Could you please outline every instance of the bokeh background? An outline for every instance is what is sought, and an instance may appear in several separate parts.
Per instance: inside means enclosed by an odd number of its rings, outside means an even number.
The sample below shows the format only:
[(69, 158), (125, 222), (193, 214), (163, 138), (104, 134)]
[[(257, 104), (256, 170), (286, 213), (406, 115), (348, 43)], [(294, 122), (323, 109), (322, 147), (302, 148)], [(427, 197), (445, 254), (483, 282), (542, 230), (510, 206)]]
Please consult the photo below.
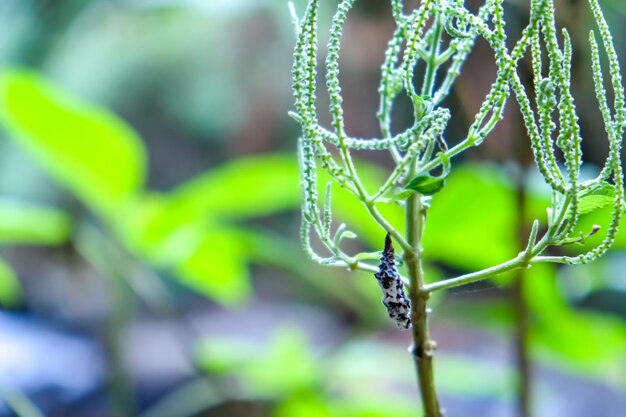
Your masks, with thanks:
[[(292, 107), (290, 72), (294, 35), (286, 0), (1, 0), (0, 5), (0, 302), (0, 416), (99, 417), (241, 416), (246, 417), (399, 417), (420, 415), (414, 372), (407, 350), (411, 335), (397, 330), (387, 318), (375, 279), (368, 274), (318, 267), (305, 258), (299, 243), (299, 182), (295, 149), (300, 127), (286, 115)], [(533, 416), (620, 416), (626, 409), (626, 233), (621, 233), (613, 251), (600, 261), (581, 267), (535, 266), (523, 276), (511, 275), (441, 294), (432, 300), (432, 334), (438, 344), (436, 378), (448, 416), (524, 416), (517, 393), (530, 372)], [(433, 198), (426, 238), (427, 279), (434, 280), (490, 266), (516, 255), (533, 217), (545, 222), (546, 192), (531, 167), (526, 136), (513, 103), (508, 104), (506, 118), (481, 146), (454, 160), (447, 188)], [(377, 137), (377, 83), (385, 46), (394, 28), (387, 1), (361, 0), (350, 14), (343, 41), (342, 73), (348, 133), (358, 137)], [(608, 148), (593, 94), (587, 38), (592, 22), (585, 0), (558, 0), (559, 25), (569, 29), (574, 41), (574, 93), (579, 107), (589, 176), (601, 167)], [(446, 104), (455, 115), (445, 136), (450, 144), (460, 140), (495, 75), (494, 59), (480, 40)], [(349, 250), (380, 250), (384, 235), (355, 203), (333, 188), (337, 222), (346, 221), (360, 238)], [(620, 0), (606, 0), (602, 2), (622, 61), (626, 58), (626, 5)], [(387, 155), (358, 154), (365, 178), (375, 183), (391, 165)], [(506, 1), (510, 39), (515, 39), (528, 16), (527, 0)], [(603, 209), (584, 217), (581, 232), (607, 222), (608, 214)], [(394, 115), (398, 129), (409, 124), (412, 110), (401, 99)], [(336, 1), (322, 1), (321, 33), (328, 28)], [(305, 3), (297, 0), (295, 9), (302, 15)], [(602, 239), (601, 232), (587, 241), (589, 245)]]

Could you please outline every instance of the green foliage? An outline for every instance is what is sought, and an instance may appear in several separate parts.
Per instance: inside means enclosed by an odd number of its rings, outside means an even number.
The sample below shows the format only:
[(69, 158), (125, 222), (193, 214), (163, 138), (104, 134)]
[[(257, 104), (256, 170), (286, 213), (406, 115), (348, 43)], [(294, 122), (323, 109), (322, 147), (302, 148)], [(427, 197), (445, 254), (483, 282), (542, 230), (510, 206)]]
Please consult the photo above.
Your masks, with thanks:
[[(615, 97), (613, 115), (608, 107), (598, 50), (593, 34), (590, 35), (592, 50), (592, 67), (598, 105), (602, 114), (609, 143), (610, 151), (602, 171), (595, 179), (581, 183), (579, 179), (582, 161), (581, 138), (575, 106), (570, 89), (570, 80), (572, 51), (568, 33), (563, 31), (563, 48), (558, 45), (554, 12), (551, 2), (535, 2), (531, 13), (535, 15), (535, 23), (528, 28), (532, 38), (532, 53), (536, 103), (537, 112), (534, 111), (517, 73), (512, 77), (512, 86), (518, 100), (531, 143), (536, 163), (546, 182), (553, 189), (553, 202), (549, 210), (548, 231), (544, 239), (548, 245), (567, 244), (576, 238), (573, 233), (579, 221), (579, 216), (599, 209), (610, 203), (613, 208), (613, 214), (604, 239), (595, 247), (577, 256), (550, 259), (558, 262), (571, 263), (585, 263), (596, 259), (607, 251), (614, 242), (622, 217), (624, 193), (622, 168), (619, 156), (624, 126), (624, 95), (619, 66), (608, 28), (596, 0), (589, 0), (590, 5), (608, 58), (612, 86)], [(542, 37), (547, 50), (548, 76), (543, 77), (541, 41)], [(565, 159), (565, 174), (556, 163), (554, 147), (561, 149)], [(558, 129), (551, 116), (555, 111), (558, 115)], [(605, 183), (610, 178), (613, 185)]]
[(281, 397), (300, 392), (306, 392), (320, 383), (324, 369), (319, 366), (309, 348), (307, 341), (303, 334), (297, 330), (285, 328), (277, 332), (264, 351), (254, 346), (232, 341), (209, 340), (199, 345), (197, 353), (198, 362), (203, 369), (222, 375), (237, 375), (243, 379), (243, 389), (248, 391), (248, 395), (268, 397)]
[(442, 190), (445, 185), (445, 178), (439, 177), (435, 177), (428, 175), (421, 175), (411, 179), (406, 185), (405, 189), (410, 190), (422, 195), (429, 196), (437, 193)]
[(538, 316), (537, 324), (533, 330), (533, 337), (539, 349), (538, 354), (552, 363), (561, 365), (578, 372), (584, 371), (586, 375), (606, 375), (611, 373), (617, 363), (623, 363), (623, 353), (626, 348), (626, 326), (622, 321), (604, 314), (574, 310), (569, 305), (558, 288), (554, 268), (542, 268), (532, 272), (528, 277), (526, 290), (531, 309)]
[(0, 200), (0, 244), (60, 245), (68, 239), (71, 226), (71, 221), (68, 215), (59, 210), (43, 206), (5, 198)]
[[(202, 368), (218, 378), (231, 381), (241, 392), (230, 393), (271, 401), (276, 404), (274, 416), (387, 417), (419, 415), (418, 406), (411, 395), (404, 395), (402, 388), (410, 386), (413, 380), (410, 358), (403, 354), (404, 349), (390, 342), (354, 338), (325, 355), (325, 361), (320, 361), (313, 352), (300, 331), (288, 328), (277, 331), (263, 350), (242, 340), (209, 338), (201, 344), (197, 352), (197, 360)], [(495, 398), (503, 400), (511, 399), (512, 386), (501, 382), (509, 377), (510, 370), (502, 365), (467, 357), (445, 354), (438, 375), (443, 390), (447, 393), (469, 398)], [(477, 371), (490, 377), (476, 380)]]
[[(605, 275), (604, 258), (597, 262), (581, 266), (572, 266), (564, 267), (564, 273), (557, 274), (557, 268), (550, 264), (535, 265), (524, 273), (525, 285), (524, 289), (532, 325), (530, 332), (530, 355), (543, 366), (594, 379), (623, 391), (626, 386), (626, 380), (623, 375), (615, 375), (615, 369), (622, 369), (624, 364), (623, 352), (626, 347), (626, 325), (621, 319), (610, 314), (576, 308), (571, 300), (564, 295), (563, 287), (569, 284), (589, 285), (592, 289), (595, 284), (598, 290), (607, 289), (606, 285), (595, 283)], [(457, 302), (450, 309), (451, 318), (462, 320), (466, 325), (490, 330), (505, 337), (509, 335), (510, 328), (514, 323), (511, 303), (494, 298), (484, 299), (479, 303), (470, 300)], [(442, 361), (441, 367), (445, 368), (447, 364)], [(442, 371), (442, 375), (448, 375), (448, 371)], [(480, 366), (489, 367), (488, 363)]]
[(515, 191), (514, 186), (503, 170), (495, 166), (483, 165), (458, 166), (449, 176), (446, 187), (433, 199), (424, 240), (425, 255), (431, 259), (441, 261), (463, 270), (481, 269), (509, 259), (519, 251), (517, 240), (515, 233), (516, 211)]
[[(165, 194), (152, 193), (144, 189), (146, 151), (136, 134), (122, 121), (108, 111), (80, 101), (53, 87), (31, 71), (5, 70), (0, 79), (0, 120), (12, 139), (16, 140), (58, 183), (74, 194), (99, 217), (100, 222), (132, 253), (156, 267), (170, 271), (186, 285), (225, 305), (233, 306), (245, 301), (250, 294), (248, 266), (253, 251), (250, 245), (251, 237), (240, 224), (244, 220), (266, 216), (295, 208), (300, 202), (297, 177), (298, 167), (291, 156), (281, 154), (241, 158), (194, 178)], [(0, 243), (59, 244), (68, 238), (71, 222), (66, 214), (54, 210), (16, 202), (0, 201)]]
[[(431, 354), (434, 344), (428, 339), (426, 301), (434, 291), (460, 286), (540, 263), (584, 264), (600, 258), (615, 242), (624, 209), (624, 184), (620, 153), (626, 114), (619, 64), (610, 33), (597, 1), (588, 0), (607, 57), (614, 102), (609, 107), (599, 52), (594, 33), (590, 35), (593, 77), (597, 101), (604, 123), (610, 152), (598, 177), (581, 182), (582, 136), (571, 87), (572, 46), (567, 31), (562, 31), (562, 45), (558, 37), (553, 0), (531, 0), (530, 19), (518, 40), (508, 49), (502, 0), (487, 0), (476, 14), (466, 9), (462, 0), (424, 0), (407, 15), (402, 0), (391, 1), (396, 28), (387, 48), (381, 71), (379, 119), (382, 137), (373, 139), (350, 138), (345, 131), (339, 75), (340, 38), (353, 0), (340, 1), (331, 25), (326, 63), (326, 89), (329, 95), (330, 131), (318, 122), (317, 91), (319, 0), (309, 0), (302, 20), (296, 19), (296, 41), (293, 66), (294, 118), (303, 128), (298, 144), (303, 197), (301, 235), (304, 252), (318, 264), (373, 271), (377, 269), (369, 253), (349, 255), (342, 247), (342, 238), (357, 236), (351, 230), (365, 229), (356, 221), (332, 227), (335, 197), (332, 186), (327, 186), (324, 201), (320, 201), (319, 183), (324, 174), (355, 202), (341, 201), (354, 213), (366, 211), (381, 239), (386, 234), (402, 249), (398, 257), (407, 264), (408, 278), (399, 277), (408, 285), (415, 352), (427, 354), (416, 359), (425, 415), (438, 417), (442, 415), (434, 383)], [(547, 208), (547, 220), (543, 214), (532, 219), (527, 243), (521, 252), (516, 230), (521, 230), (516, 192), (501, 176), (469, 169), (467, 173), (451, 170), (450, 160), (467, 149), (480, 145), (501, 119), (510, 91), (514, 92), (529, 137), (536, 166), (550, 192), (543, 202)], [(441, 106), (477, 38), (487, 41), (495, 56), (497, 75), (466, 134), (450, 149), (445, 139), (445, 129), (454, 116)], [(374, 185), (366, 184), (351, 153), (358, 150), (387, 151), (396, 164), (386, 178)], [(484, 268), (455, 278), (425, 283), (422, 265), (424, 255), (464, 269)], [(392, 132), (391, 114), (394, 103), (399, 94), (407, 95), (414, 107), (414, 124), (401, 133)], [(532, 95), (521, 82), (518, 63), (529, 50), (532, 62)], [(604, 234), (596, 223), (581, 231), (583, 221), (606, 209), (611, 209)], [(405, 232), (394, 214), (388, 217), (379, 208), (391, 202), (404, 210)], [(574, 256), (545, 256), (548, 247), (577, 247)], [(327, 251), (321, 255), (311, 242), (311, 234), (316, 235)], [(418, 63), (424, 74), (420, 87), (415, 76)], [(534, 215), (536, 201), (529, 204)], [(439, 177), (431, 173), (441, 168)], [(562, 155), (563, 167), (557, 162)]]
[[(589, 1), (608, 58), (611, 83), (615, 96), (613, 113), (609, 108), (604, 88), (598, 48), (592, 35), (592, 63), (598, 103), (605, 124), (610, 150), (605, 167), (597, 178), (583, 182), (579, 181), (582, 161), (581, 136), (573, 97), (570, 90), (571, 45), (566, 31), (562, 48), (557, 38), (552, 0), (533, 0), (530, 21), (509, 53), (506, 47), (502, 3), (496, 0), (488, 1), (475, 16), (463, 7), (462, 2), (424, 1), (410, 14), (404, 15), (401, 1), (393, 4), (397, 29), (389, 43), (382, 69), (379, 118), (383, 137), (379, 139), (350, 138), (345, 134), (338, 62), (342, 30), (353, 1), (341, 1), (331, 25), (326, 63), (326, 86), (329, 94), (332, 132), (320, 126), (317, 120), (316, 95), (318, 0), (310, 0), (304, 16), (296, 28), (298, 38), (294, 52), (293, 81), (296, 111), (293, 116), (302, 126), (303, 132), (299, 142), (303, 195), (302, 236), (305, 252), (318, 263), (371, 271), (375, 266), (362, 261), (362, 255), (349, 255), (340, 248), (345, 231), (359, 226), (354, 224), (338, 227), (338, 233), (331, 237), (331, 212), (319, 210), (318, 197), (319, 166), (337, 183), (360, 203), (379, 228), (390, 234), (406, 253), (415, 251), (392, 221), (379, 211), (378, 203), (392, 201), (402, 206), (413, 192), (426, 203), (432, 194), (435, 207), (450, 172), (450, 159), (470, 147), (479, 145), (503, 116), (502, 111), (511, 87), (519, 103), (539, 172), (553, 192), (548, 207), (547, 231), (537, 240), (541, 222), (535, 220), (526, 250), (515, 257), (514, 237), (505, 242), (492, 242), (493, 235), (474, 230), (472, 241), (484, 252), (497, 252), (493, 259), (503, 263), (489, 268), (480, 260), (474, 263), (487, 268), (466, 278), (471, 281), (538, 262), (584, 263), (597, 259), (614, 243), (622, 216), (624, 191), (619, 153), (624, 125), (624, 101), (619, 66), (608, 29), (596, 0)], [(451, 116), (449, 110), (438, 106), (448, 93), (475, 40), (479, 36), (486, 40), (494, 52), (498, 69), (497, 76), (465, 138), (449, 150), (443, 135)], [(612, 206), (612, 214), (602, 241), (574, 257), (542, 257), (545, 248), (583, 242), (598, 230), (596, 226), (582, 233), (578, 228), (581, 217)], [(388, 150), (397, 165), (383, 182), (373, 186), (365, 184), (350, 154), (351, 150)], [(413, 126), (400, 134), (392, 135), (390, 117), (394, 101), (401, 92), (407, 94), (414, 104), (415, 118)], [(517, 73), (517, 63), (529, 49), (531, 54), (534, 80), (534, 108)], [(464, 209), (456, 208), (445, 214), (440, 224), (446, 236), (452, 236), (465, 226), (454, 221)], [(316, 254), (310, 244), (310, 231), (318, 235), (330, 253), (327, 257)], [(414, 84), (414, 68), (421, 61), (426, 69), (421, 91)], [(557, 166), (556, 149), (565, 156), (565, 167)], [(449, 280), (451, 287), (466, 282), (465, 278)], [(501, 216), (515, 212), (515, 207), (507, 206)], [(439, 177), (430, 174), (437, 166), (443, 168)], [(481, 191), (467, 183), (474, 197)], [(444, 288), (449, 285), (439, 283), (428, 290)], [(548, 65), (547, 75), (542, 67), (544, 60)], [(338, 158), (330, 151), (337, 148)]]
[(246, 252), (242, 250), (242, 240), (236, 231), (212, 229), (203, 238), (187, 257), (183, 258), (177, 266), (175, 270), (183, 282), (198, 291), (227, 305), (236, 305), (249, 298), (250, 292)]
[(604, 182), (594, 186), (594, 187), (579, 193), (579, 203), (578, 208), (580, 215), (583, 215), (591, 213), (609, 206), (615, 201), (616, 195), (615, 187), (605, 182)]
[(270, 154), (261, 156), (242, 158), (225, 164), (180, 185), (165, 195), (147, 194), (138, 199), (136, 205), (127, 211), (127, 215), (116, 224), (128, 246), (155, 265), (174, 271), (185, 284), (214, 299), (231, 306), (246, 300), (250, 294), (248, 267), (250, 257), (249, 236), (238, 224), (242, 221), (296, 208), (300, 200), (297, 181), (297, 165), (290, 156), (282, 154)]
[(11, 133), (10, 137), (16, 140), (58, 181), (83, 200), (85, 204), (100, 213), (111, 215), (123, 208), (141, 189), (144, 180), (145, 154), (138, 136), (121, 121), (109, 112), (81, 102), (56, 89), (31, 72), (20, 70), (5, 70), (0, 77), (0, 117), (4, 125)]
[(227, 218), (243, 218), (258, 217), (292, 209), (301, 201), (297, 182), (298, 168), (289, 154), (269, 154), (261, 156), (240, 158), (210, 171), (178, 187), (171, 193), (169, 203), (181, 210), (186, 216), (211, 215)]
[(21, 301), (21, 285), (14, 271), (4, 260), (0, 259), (0, 304), (5, 308), (15, 307)]
[[(63, 212), (52, 208), (11, 199), (5, 198), (0, 200), (0, 244), (5, 245), (59, 245), (65, 243), (69, 238), (71, 223), (69, 216)], [(21, 284), (15, 272), (9, 264), (0, 258), (0, 304), (5, 308), (11, 308), (19, 305), (22, 297), (22, 291)]]

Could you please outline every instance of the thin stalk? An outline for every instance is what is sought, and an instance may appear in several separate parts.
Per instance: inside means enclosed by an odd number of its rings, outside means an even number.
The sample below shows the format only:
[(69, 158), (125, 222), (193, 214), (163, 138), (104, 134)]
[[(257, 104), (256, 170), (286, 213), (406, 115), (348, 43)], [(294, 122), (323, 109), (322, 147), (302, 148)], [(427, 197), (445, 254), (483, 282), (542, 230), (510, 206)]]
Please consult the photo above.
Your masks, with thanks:
[(127, 359), (124, 348), (124, 344), (133, 314), (134, 297), (132, 291), (122, 277), (116, 273), (108, 276), (109, 282), (109, 294), (111, 298), (111, 310), (105, 326), (104, 339), (105, 351), (109, 361), (108, 372), (108, 394), (113, 415), (120, 417), (132, 417), (135, 409), (131, 377), (128, 370)]
[(5, 387), (0, 389), (0, 396), (17, 417), (44, 417), (44, 415), (30, 399), (20, 391)]
[(443, 26), (441, 20), (441, 14), (437, 13), (435, 20), (434, 27), (433, 40), (431, 45), (430, 54), (422, 88), (422, 95), (430, 97), (431, 98), (435, 82), (437, 70), (439, 66), (439, 62), (438, 58), (443, 29)]
[(434, 380), (433, 357), (436, 344), (429, 339), (427, 317), (427, 303), (430, 293), (424, 290), (424, 279), (422, 267), (422, 247), (421, 242), (424, 230), (424, 225), (426, 217), (426, 209), (421, 200), (421, 195), (416, 194), (410, 197), (407, 204), (407, 238), (413, 249), (405, 254), (405, 260), (409, 274), (409, 288), (408, 293), (411, 304), (411, 314), (413, 345), (412, 352), (418, 377), (418, 384), (420, 389), (425, 417), (442, 417), (442, 413), (437, 395)]
[(111, 302), (110, 311), (106, 321), (103, 338), (104, 348), (108, 363), (107, 387), (109, 403), (111, 414), (117, 417), (132, 417), (135, 413), (135, 405), (133, 394), (131, 376), (128, 371), (127, 360), (124, 350), (124, 343), (132, 317), (135, 306), (135, 298), (131, 288), (125, 280), (124, 262), (113, 255), (109, 246), (93, 226), (85, 225), (78, 230), (78, 234), (74, 239), (77, 250), (84, 259), (106, 278)]
[[(508, 271), (520, 268), (529, 268), (533, 263), (552, 262), (568, 263), (569, 258), (565, 256), (558, 257), (550, 256), (538, 256), (545, 248), (551, 244), (554, 233), (555, 226), (551, 226), (538, 243), (533, 244), (534, 236), (529, 240), (528, 247), (514, 258), (498, 265), (487, 268), (482, 270), (432, 283), (424, 286), (423, 291), (427, 292), (448, 289), (487, 279)], [(557, 225), (561, 223), (569, 207), (571, 199), (569, 195), (566, 195), (554, 222), (553, 225)]]
[(392, 236), (395, 241), (399, 243), (402, 248), (407, 252), (411, 252), (413, 250), (413, 246), (384, 218), (372, 202), (363, 202), (368, 212), (379, 225), (387, 232)]
[[(528, 274), (527, 269), (518, 269), (515, 274), (511, 295), (512, 300), (514, 321), (513, 349), (518, 377), (516, 383), (516, 396), (518, 412), (518, 417), (532, 417), (532, 367), (530, 355), (530, 315), (528, 303), (526, 296), (526, 281)], [(516, 190), (516, 219), (517, 239), (520, 250), (527, 250), (526, 237), (529, 231), (527, 226), (528, 208), (528, 196), (526, 188), (526, 174), (533, 161), (533, 155), (530, 147), (526, 145), (528, 139), (525, 134), (519, 133), (513, 136), (513, 140), (511, 144), (512, 152), (516, 157), (519, 168), (515, 176)], [(519, 115), (515, 120), (517, 127), (516, 132), (525, 132), (523, 120)], [(527, 79), (533, 80), (527, 68), (523, 67)]]
[(531, 388), (532, 378), (532, 372), (529, 341), (530, 327), (528, 303), (525, 297), (525, 284), (527, 272), (525, 269), (519, 269), (516, 274), (512, 288), (512, 294), (514, 310), (515, 323), (514, 346), (514, 353), (517, 371), (518, 371), (517, 388), (517, 402), (519, 417), (531, 417), (532, 392)]
[[(430, 340), (428, 330), (427, 304), (430, 293), (424, 290), (425, 283), (422, 265), (422, 240), (425, 226), (427, 206), (423, 204), (421, 194), (415, 194), (408, 198), (406, 209), (406, 236), (411, 249), (405, 253), (405, 260), (409, 276), (408, 296), (411, 302), (411, 316), (413, 345), (411, 351), (415, 365), (422, 402), (425, 417), (443, 417), (437, 394), (434, 379), (433, 357), (436, 345), (434, 341)], [(426, 76), (422, 88), (422, 95), (431, 96), (437, 68), (437, 57), (441, 40), (442, 24), (439, 13), (435, 20), (435, 27), (430, 51), (431, 55), (427, 62)], [(410, 177), (415, 173), (417, 166), (413, 164)]]
[(521, 254), (515, 258), (498, 265), (491, 267), (482, 270), (452, 278), (432, 283), (424, 286), (423, 290), (427, 292), (432, 292), (438, 290), (450, 289), (459, 286), (464, 285), (483, 280), (514, 269), (529, 265), (530, 262)]

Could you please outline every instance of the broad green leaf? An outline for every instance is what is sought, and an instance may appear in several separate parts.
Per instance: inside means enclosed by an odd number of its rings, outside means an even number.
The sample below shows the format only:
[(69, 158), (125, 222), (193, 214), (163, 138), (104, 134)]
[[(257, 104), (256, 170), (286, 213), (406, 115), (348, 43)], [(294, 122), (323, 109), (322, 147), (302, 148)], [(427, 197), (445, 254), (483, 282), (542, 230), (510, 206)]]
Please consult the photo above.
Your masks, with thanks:
[(429, 196), (437, 193), (442, 190), (445, 185), (445, 180), (451, 170), (451, 166), (449, 158), (443, 153), (439, 153), (438, 156), (441, 159), (443, 172), (437, 176), (433, 176), (429, 174), (418, 176), (412, 179), (406, 184), (405, 189)]
[(173, 268), (193, 255), (206, 236), (210, 235), (210, 229), (220, 226), (208, 218), (194, 217), (185, 217), (179, 212), (171, 209), (167, 195), (156, 193), (145, 193), (133, 203), (129, 205), (124, 216), (116, 219), (116, 227), (119, 234), (131, 250), (145, 258), (150, 263), (161, 268)]
[(412, 179), (405, 187), (407, 190), (411, 190), (416, 192), (420, 194), (429, 196), (437, 193), (442, 190), (445, 184), (445, 178), (441, 178), (433, 177), (429, 175), (422, 175)]
[(193, 251), (188, 258), (182, 260), (175, 270), (181, 281), (193, 289), (226, 306), (233, 307), (247, 300), (251, 292), (247, 262), (243, 251), (241, 239), (237, 232), (224, 229), (214, 229), (205, 235), (203, 240)]
[(173, 191), (169, 203), (172, 209), (180, 211), (191, 217), (201, 214), (207, 214), (232, 218), (249, 217), (259, 217), (287, 210), (297, 210), (300, 206), (299, 168), (295, 156), (290, 154), (271, 154), (267, 155), (246, 157), (231, 161), (187, 182)]
[(510, 181), (501, 169), (491, 165), (459, 165), (447, 178), (447, 186), (432, 198), (424, 239), (425, 255), (430, 259), (445, 262), (450, 265), (465, 270), (471, 270), (485, 268), (510, 259), (519, 252), (515, 224), (516, 213), (515, 194)]
[(57, 245), (67, 241), (70, 230), (71, 221), (68, 215), (55, 209), (36, 205), (15, 200), (6, 199), (0, 199), (0, 243), (5, 244), (25, 244), (48, 245)]
[(286, 396), (292, 393), (310, 390), (318, 386), (321, 380), (325, 366), (316, 361), (309, 347), (306, 337), (299, 330), (288, 328), (282, 328), (275, 333), (270, 343), (264, 348), (234, 340), (229, 341), (207, 340), (200, 345), (197, 356), (200, 366), (209, 371), (238, 377), (240, 385), (249, 390), (249, 395), (273, 398)]
[(15, 140), (61, 184), (77, 195), (86, 205), (104, 214), (110, 214), (120, 208), (143, 187), (145, 164), (145, 151), (135, 132), (109, 111), (81, 101), (47, 83), (34, 72), (22, 70), (7, 70), (0, 75), (0, 120), (11, 137)]
[(12, 307), (18, 304), (21, 300), (22, 292), (20, 282), (10, 265), (5, 262), (4, 260), (0, 259), (0, 304), (4, 307)]
[[(135, 248), (142, 252), (159, 252), (155, 256), (162, 256), (162, 252), (157, 249), (181, 234), (197, 234), (194, 230), (210, 224), (217, 224), (241, 218), (260, 217), (287, 210), (298, 211), (301, 202), (297, 162), (292, 155), (274, 154), (241, 158), (215, 168), (183, 184), (168, 194), (146, 194), (137, 199), (133, 205), (129, 207), (125, 215), (117, 220), (118, 229)], [(176, 252), (184, 252), (186, 248), (177, 248)]]
[(613, 186), (607, 183), (603, 183), (597, 187), (583, 194), (580, 199), (578, 209), (580, 214), (583, 215), (587, 214), (611, 205), (614, 203), (615, 197), (615, 190)]
[(587, 214), (611, 205), (614, 203), (614, 198), (604, 195), (588, 195), (590, 196), (583, 197), (580, 201), (579, 207), (579, 211), (581, 215)]

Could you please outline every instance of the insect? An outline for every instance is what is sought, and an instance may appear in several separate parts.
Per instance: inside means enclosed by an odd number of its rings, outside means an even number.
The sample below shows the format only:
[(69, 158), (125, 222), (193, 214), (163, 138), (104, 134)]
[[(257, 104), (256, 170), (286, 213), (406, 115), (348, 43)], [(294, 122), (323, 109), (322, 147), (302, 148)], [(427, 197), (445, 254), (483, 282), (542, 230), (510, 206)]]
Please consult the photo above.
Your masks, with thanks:
[(395, 322), (398, 327), (404, 330), (411, 328), (410, 309), (410, 302), (404, 293), (403, 284), (397, 269), (391, 237), (387, 234), (385, 240), (385, 244), (378, 271), (375, 276), (383, 292), (383, 297), (382, 301), (387, 309), (389, 315)]

